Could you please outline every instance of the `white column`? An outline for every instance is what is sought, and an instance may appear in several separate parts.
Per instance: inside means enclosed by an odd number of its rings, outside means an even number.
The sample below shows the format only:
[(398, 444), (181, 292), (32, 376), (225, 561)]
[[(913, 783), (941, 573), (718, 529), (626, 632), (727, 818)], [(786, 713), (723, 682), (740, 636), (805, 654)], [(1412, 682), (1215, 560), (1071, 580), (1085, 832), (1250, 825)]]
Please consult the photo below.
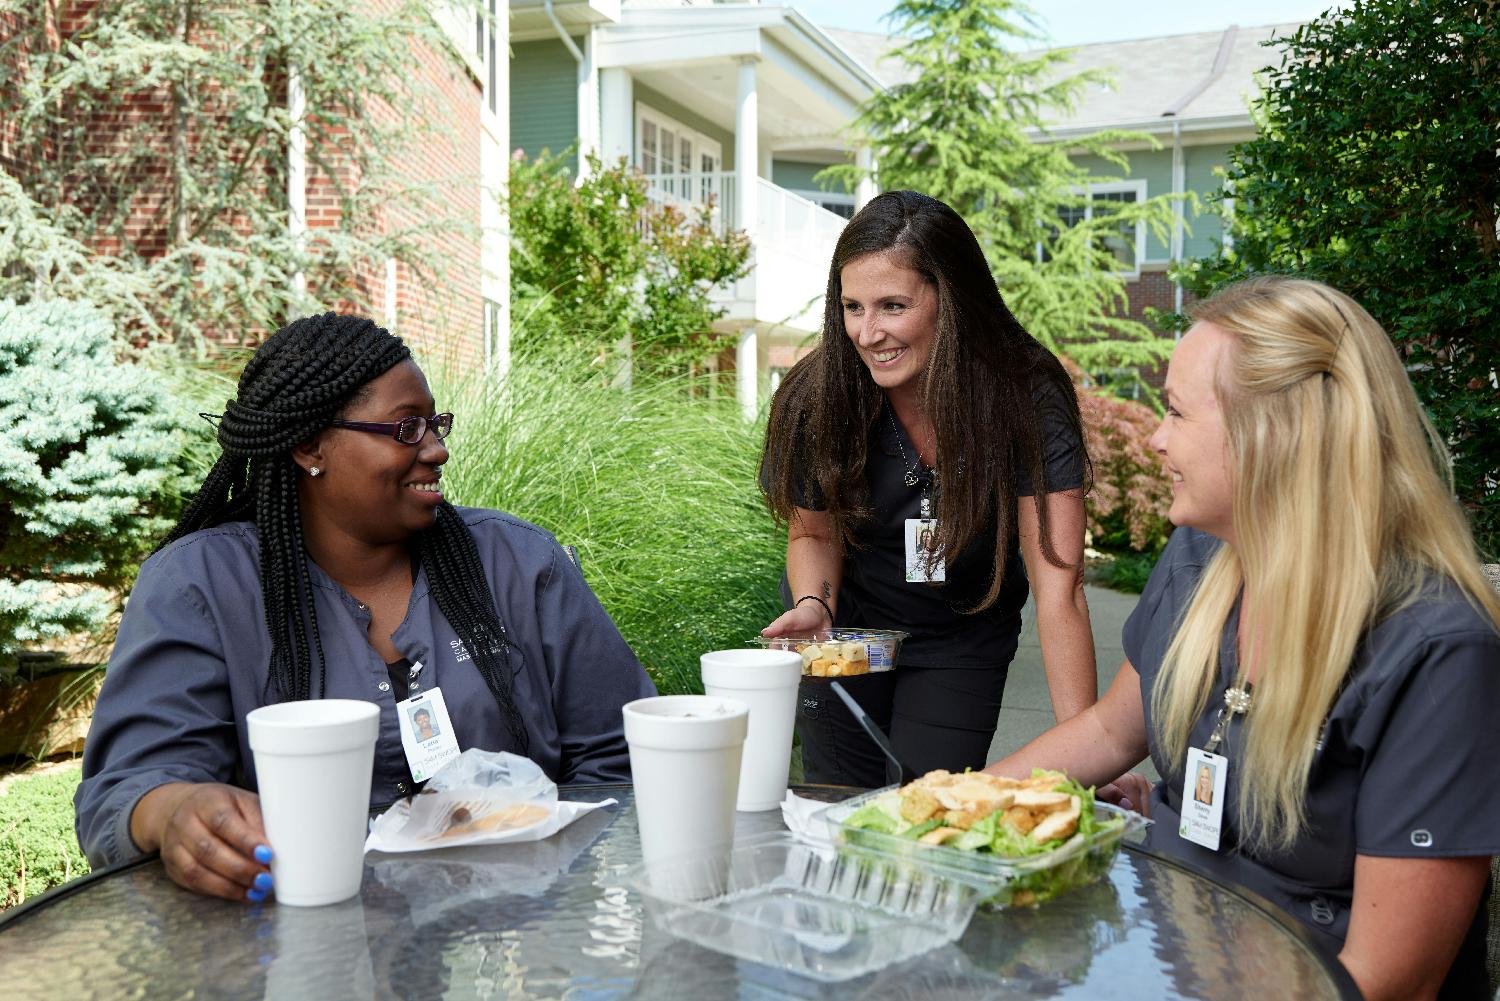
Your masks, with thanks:
[(756, 418), (758, 410), (758, 337), (755, 327), (749, 327), (741, 330), (736, 349), (736, 397), (745, 419), (751, 421)]
[(858, 211), (879, 193), (879, 187), (873, 172), (876, 167), (875, 158), (872, 150), (867, 146), (860, 146), (856, 152), (856, 164), (859, 168), (872, 172), (857, 183), (855, 191), (855, 210)]
[(756, 181), (759, 163), (758, 128), (757, 61), (753, 56), (741, 59), (738, 68), (737, 106), (735, 139), (736, 201), (736, 227), (752, 236), (757, 216), (757, 201), (758, 187)]
[[(288, 226), (294, 252), (299, 258), (303, 250), (306, 228), (306, 153), (303, 123), (305, 112), (305, 97), (298, 68), (291, 65), (288, 72), (287, 100), (290, 123), (288, 135), (287, 196), (289, 209)], [(288, 305), (288, 323), (303, 313), (306, 293), (306, 277), (299, 265), (293, 273), (291, 279), (292, 300)]]
[(482, 300), (496, 305), (492, 312), (487, 305), (481, 304), (480, 330), (483, 337), (482, 354), (489, 377), (498, 380), (508, 373), (510, 362), (510, 233), (505, 198), (509, 166), (509, 66), (508, 17), (500, 16), (488, 27), (494, 34), (494, 51), (499, 64), (496, 68), (494, 93), (496, 110), (492, 115), (485, 103), (483, 93), (475, 94), (480, 103), (481, 243), (480, 287)]
[(599, 70), (600, 136), (600, 157), (606, 166), (615, 165), (622, 157), (628, 163), (633, 161), (633, 81), (628, 69), (611, 67)]
[(591, 30), (583, 36), (582, 57), (577, 64), (577, 99), (578, 139), (579, 144), (577, 177), (582, 178), (589, 173), (587, 158), (590, 154), (597, 155), (599, 150), (599, 109), (597, 93), (599, 77), (594, 65), (592, 35)]

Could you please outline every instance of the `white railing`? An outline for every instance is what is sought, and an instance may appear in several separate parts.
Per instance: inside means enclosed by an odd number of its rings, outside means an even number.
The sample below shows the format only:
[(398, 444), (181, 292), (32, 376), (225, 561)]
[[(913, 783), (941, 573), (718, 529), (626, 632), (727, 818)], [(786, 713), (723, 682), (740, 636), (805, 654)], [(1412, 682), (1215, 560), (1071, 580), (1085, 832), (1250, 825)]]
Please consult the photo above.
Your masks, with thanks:
[(825, 270), (839, 236), (847, 220), (811, 201), (776, 185), (764, 178), (758, 178), (756, 241), (793, 250), (820, 261)]
[(732, 171), (697, 173), (649, 174), (643, 175), (647, 183), (647, 197), (653, 205), (676, 207), (692, 218), (703, 207), (708, 205), (715, 229), (722, 234), (735, 225), (735, 208), (736, 174)]

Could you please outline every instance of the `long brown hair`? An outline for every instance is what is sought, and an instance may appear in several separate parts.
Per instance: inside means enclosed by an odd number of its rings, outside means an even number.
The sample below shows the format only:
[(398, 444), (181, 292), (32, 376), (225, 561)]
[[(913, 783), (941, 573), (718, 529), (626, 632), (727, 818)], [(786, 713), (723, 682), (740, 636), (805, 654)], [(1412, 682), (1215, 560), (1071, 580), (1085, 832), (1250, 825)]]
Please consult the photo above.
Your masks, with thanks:
[(856, 546), (855, 529), (870, 516), (865, 470), (870, 436), (885, 401), (848, 335), (843, 321), (841, 271), (851, 261), (870, 254), (894, 252), (937, 290), (938, 316), (932, 350), (922, 380), (922, 401), (935, 436), (940, 489), (937, 508), (941, 549), (949, 563), (991, 524), (996, 530), (993, 577), (975, 612), (989, 608), (999, 596), (1008, 550), (1016, 535), (1016, 474), (1024, 469), (1033, 485), (1044, 557), (1055, 566), (1066, 567), (1051, 542), (1045, 503), (1043, 425), (1036, 398), (1057, 399), (1061, 418), (1082, 441), (1081, 424), (1073, 385), (1057, 359), (1024, 330), (1005, 305), (976, 238), (958, 214), (940, 200), (912, 191), (893, 191), (874, 197), (845, 227), (835, 249), (829, 273), (822, 338), (817, 347), (788, 373), (773, 399), (760, 471), (768, 505), (778, 520), (789, 522), (810, 487), (820, 492), (839, 538), (848, 546)]

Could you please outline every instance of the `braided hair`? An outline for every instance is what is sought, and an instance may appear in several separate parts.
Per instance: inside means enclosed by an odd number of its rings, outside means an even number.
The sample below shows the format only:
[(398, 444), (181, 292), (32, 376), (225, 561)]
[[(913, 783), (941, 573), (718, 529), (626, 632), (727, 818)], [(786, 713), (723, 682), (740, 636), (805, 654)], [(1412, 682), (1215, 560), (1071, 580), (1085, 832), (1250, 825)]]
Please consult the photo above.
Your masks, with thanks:
[[(268, 338), (249, 361), (217, 427), (222, 452), (179, 521), (157, 550), (194, 531), (237, 520), (254, 521), (259, 537), (260, 581), (272, 650), (266, 691), (288, 701), (324, 697), (325, 666), (303, 536), (293, 448), (313, 438), (358, 399), (369, 382), (412, 356), (404, 342), (368, 319), (331, 313), (295, 320)], [(501, 709), (515, 749), (525, 755), (529, 744), (524, 723), (513, 697), (509, 644), (471, 532), (453, 506), (445, 501), (438, 506), (434, 525), (419, 535), (419, 552), (438, 607), (460, 638)]]

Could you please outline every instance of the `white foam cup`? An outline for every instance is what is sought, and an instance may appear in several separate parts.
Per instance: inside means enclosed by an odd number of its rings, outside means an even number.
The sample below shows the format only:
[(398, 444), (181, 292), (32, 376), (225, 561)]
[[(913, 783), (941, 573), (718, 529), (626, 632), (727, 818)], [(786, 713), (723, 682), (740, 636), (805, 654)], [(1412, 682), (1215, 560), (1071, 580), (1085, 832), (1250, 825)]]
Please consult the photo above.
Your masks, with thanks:
[[(653, 884), (690, 899), (715, 894), (722, 881), (733, 839), (735, 807), (742, 752), (750, 708), (738, 700), (704, 695), (653, 696), (628, 703), (622, 709), (629, 752), (642, 851)], [(693, 866), (675, 866), (661, 863), (689, 854), (698, 860)]]
[(748, 730), (740, 769), (737, 810), (750, 812), (778, 809), (786, 795), (798, 690), (802, 674), (802, 658), (797, 652), (767, 649), (734, 649), (706, 653), (699, 657), (703, 684), (707, 695), (736, 699), (749, 705)]
[(281, 703), (254, 709), (245, 718), (254, 759), (263, 821), (273, 855), (271, 866), (275, 896), (282, 905), (312, 906), (336, 903), (358, 895), (363, 871), (363, 847), (366, 835), (374, 748), (379, 726), (379, 706), (360, 700), (324, 699)]

